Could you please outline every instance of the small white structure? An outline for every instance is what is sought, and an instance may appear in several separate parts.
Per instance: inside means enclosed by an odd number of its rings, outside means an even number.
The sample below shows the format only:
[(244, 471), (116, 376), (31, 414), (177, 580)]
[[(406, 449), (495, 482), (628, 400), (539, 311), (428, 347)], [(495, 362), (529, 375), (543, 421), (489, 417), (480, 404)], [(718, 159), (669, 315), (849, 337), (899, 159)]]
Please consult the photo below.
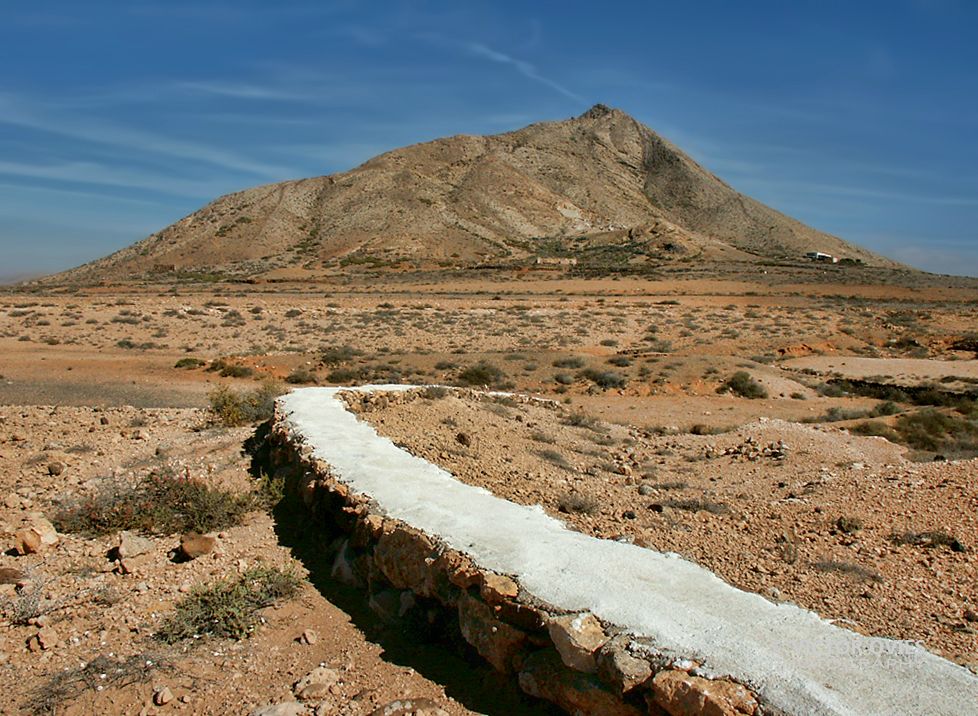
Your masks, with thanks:
[(545, 257), (537, 256), (535, 262), (537, 266), (573, 266), (577, 265), (577, 258), (567, 257)]
[(839, 263), (839, 258), (827, 253), (816, 251), (806, 252), (805, 257), (812, 261), (818, 262)]

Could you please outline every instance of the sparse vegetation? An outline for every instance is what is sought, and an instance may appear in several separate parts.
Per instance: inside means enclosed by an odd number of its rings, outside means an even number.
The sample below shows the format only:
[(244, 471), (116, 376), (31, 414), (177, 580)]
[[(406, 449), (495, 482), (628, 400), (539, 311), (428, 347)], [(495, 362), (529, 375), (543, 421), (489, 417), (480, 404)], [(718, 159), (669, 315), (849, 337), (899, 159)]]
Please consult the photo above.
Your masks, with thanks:
[(898, 545), (907, 545), (931, 548), (945, 546), (955, 552), (964, 552), (968, 550), (958, 538), (942, 530), (935, 531), (894, 533), (890, 537), (890, 541)]
[(224, 426), (233, 427), (271, 419), (274, 412), (274, 401), (282, 391), (273, 383), (264, 381), (261, 385), (249, 391), (238, 392), (227, 386), (220, 386), (209, 394), (210, 408), (215, 420)]
[(255, 495), (248, 493), (236, 493), (217, 488), (187, 474), (180, 475), (166, 469), (158, 469), (132, 486), (115, 479), (106, 479), (94, 493), (60, 510), (55, 516), (53, 522), (59, 531), (96, 536), (126, 530), (158, 534), (169, 534), (192, 531), (203, 533), (228, 527), (238, 523), (244, 514), (256, 507)]
[(814, 565), (817, 570), (824, 572), (833, 572), (852, 577), (860, 581), (883, 582), (883, 577), (876, 571), (851, 562), (832, 560), (816, 561)]
[(126, 657), (102, 654), (80, 666), (56, 671), (53, 676), (33, 689), (25, 706), (33, 716), (56, 716), (65, 705), (76, 701), (87, 692), (94, 692), (109, 688), (120, 689), (137, 684), (149, 682), (158, 670), (167, 670), (169, 666), (165, 658), (157, 654), (145, 652)]
[(497, 386), (505, 380), (506, 374), (498, 367), (490, 363), (481, 360), (480, 362), (463, 370), (458, 374), (457, 379), (458, 384), (465, 386)]
[(559, 511), (568, 514), (582, 514), (591, 515), (596, 514), (599, 510), (599, 504), (595, 499), (588, 496), (577, 493), (566, 493), (559, 497), (557, 505)]
[(258, 611), (293, 596), (298, 590), (300, 580), (294, 572), (265, 567), (248, 570), (237, 579), (225, 580), (206, 586), (197, 588), (177, 604), (173, 613), (165, 620), (154, 637), (167, 644), (174, 644), (184, 640), (208, 637), (240, 640), (250, 636), (258, 625)]
[(741, 397), (752, 399), (761, 399), (769, 397), (766, 389), (759, 383), (746, 371), (738, 371), (725, 381), (716, 391), (719, 393), (731, 392)]

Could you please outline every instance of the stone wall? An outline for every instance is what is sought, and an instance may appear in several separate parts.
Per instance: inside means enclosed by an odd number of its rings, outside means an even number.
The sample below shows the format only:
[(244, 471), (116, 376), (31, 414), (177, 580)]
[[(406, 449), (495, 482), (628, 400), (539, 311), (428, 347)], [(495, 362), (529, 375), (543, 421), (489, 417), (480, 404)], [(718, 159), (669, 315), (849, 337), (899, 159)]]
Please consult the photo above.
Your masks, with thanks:
[(399, 521), (385, 517), (381, 507), (332, 477), (328, 464), (310, 457), (310, 451), (277, 415), (268, 440), (270, 468), (284, 478), (318, 528), (331, 536), (332, 577), (362, 590), (372, 609), (386, 620), (411, 620), (430, 627), (455, 631), (495, 669), (514, 678), (525, 693), (555, 703), (566, 712), (586, 716), (692, 715), (733, 716), (767, 713), (750, 689), (733, 681), (698, 677), (696, 662), (669, 660), (656, 653), (652, 644), (635, 639), (610, 624), (603, 624), (589, 612), (565, 613), (541, 602), (510, 577), (483, 569), (464, 554)]

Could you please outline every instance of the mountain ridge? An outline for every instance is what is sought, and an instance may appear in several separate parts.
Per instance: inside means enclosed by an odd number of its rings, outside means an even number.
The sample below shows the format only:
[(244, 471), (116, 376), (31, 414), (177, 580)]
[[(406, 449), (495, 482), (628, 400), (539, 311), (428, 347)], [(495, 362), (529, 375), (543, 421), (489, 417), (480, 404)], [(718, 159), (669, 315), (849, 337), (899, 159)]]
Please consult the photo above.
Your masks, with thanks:
[(357, 268), (442, 268), (481, 265), (522, 266), (550, 258), (565, 258), (613, 270), (695, 260), (740, 261), (800, 259), (806, 251), (820, 251), (872, 265), (894, 267), (900, 264), (807, 226), (739, 192), (662, 137), (621, 110), (598, 104), (573, 119), (537, 123), (499, 135), (457, 135), (387, 151), (346, 172), (263, 185), (225, 195), (143, 240), (110, 255), (53, 277), (69, 281), (130, 279), (155, 274), (215, 273), (245, 277), (332, 273)]

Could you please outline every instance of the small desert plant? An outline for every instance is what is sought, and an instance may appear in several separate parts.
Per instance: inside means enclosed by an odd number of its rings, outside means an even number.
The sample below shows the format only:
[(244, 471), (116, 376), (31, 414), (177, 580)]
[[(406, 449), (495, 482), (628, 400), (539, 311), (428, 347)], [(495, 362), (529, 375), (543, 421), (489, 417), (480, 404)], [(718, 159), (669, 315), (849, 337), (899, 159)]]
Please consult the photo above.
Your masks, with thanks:
[(229, 427), (233, 427), (270, 419), (274, 412), (274, 400), (282, 392), (272, 382), (265, 382), (256, 388), (247, 392), (237, 392), (226, 386), (222, 386), (217, 388), (209, 394), (210, 408), (213, 415), (219, 423)]
[(539, 451), (538, 454), (544, 460), (564, 469), (570, 469), (571, 465), (561, 453), (555, 450), (548, 449)]
[(247, 571), (236, 579), (222, 581), (196, 589), (176, 605), (175, 610), (164, 622), (155, 636), (159, 640), (169, 644), (205, 636), (240, 640), (252, 635), (258, 623), (258, 611), (293, 596), (298, 590), (300, 581), (296, 573), (273, 568), (261, 567)]
[(688, 499), (672, 499), (661, 502), (662, 506), (684, 511), (695, 512), (703, 511), (718, 515), (730, 512), (729, 507), (725, 504), (713, 502), (709, 500), (694, 498)]
[(461, 371), (457, 378), (457, 382), (462, 385), (469, 386), (492, 386), (497, 385), (505, 379), (505, 373), (499, 368), (493, 364), (482, 361)]
[(817, 570), (825, 572), (834, 572), (850, 576), (858, 580), (863, 581), (884, 582), (883, 577), (876, 571), (851, 562), (832, 560), (823, 560), (815, 563), (814, 565)]
[(942, 546), (948, 546), (952, 551), (959, 552), (965, 552), (966, 548), (959, 539), (942, 530), (937, 531), (896, 533), (890, 536), (890, 541), (899, 545), (908, 545), (925, 547), (930, 548)]
[(191, 369), (200, 367), (205, 365), (205, 361), (196, 358), (188, 357), (179, 359), (175, 364), (174, 367), (180, 369)]
[(862, 520), (856, 517), (840, 516), (835, 523), (836, 528), (843, 533), (851, 535), (859, 531), (863, 528)]
[(53, 521), (59, 531), (97, 536), (127, 530), (149, 533), (164, 534), (192, 531), (203, 533), (237, 524), (245, 513), (256, 507), (254, 495), (230, 492), (209, 486), (201, 480), (160, 469), (133, 485), (127, 485), (115, 480), (106, 480), (95, 493), (58, 512)]
[(363, 355), (363, 351), (347, 345), (326, 348), (320, 355), (321, 362), (327, 366), (331, 366), (346, 362)]
[(87, 692), (96, 692), (107, 688), (118, 689), (150, 681), (157, 669), (168, 669), (169, 665), (163, 658), (151, 653), (142, 653), (126, 657), (99, 655), (82, 666), (56, 671), (52, 677), (32, 690), (26, 705), (28, 712), (34, 716), (51, 716), (63, 712), (65, 705), (76, 701)]
[(585, 367), (585, 361), (579, 357), (574, 356), (572, 357), (560, 358), (553, 361), (552, 366), (558, 368), (564, 368), (577, 369)]
[(628, 382), (626, 377), (614, 371), (602, 371), (591, 369), (585, 369), (579, 373), (580, 376), (591, 381), (603, 389), (616, 388), (623, 388)]
[(305, 366), (299, 366), (290, 372), (288, 376), (285, 379), (287, 383), (294, 384), (307, 384), (316, 383), (317, 381), (316, 375)]
[(718, 393), (731, 392), (739, 396), (750, 399), (759, 399), (768, 397), (768, 392), (762, 385), (752, 378), (750, 374), (746, 371), (737, 371), (720, 386), (717, 390)]
[(568, 514), (584, 514), (591, 515), (597, 513), (599, 509), (599, 503), (594, 498), (576, 493), (566, 493), (558, 498), (558, 511)]
[(575, 412), (569, 414), (565, 419), (565, 423), (570, 426), (586, 428), (590, 430), (598, 431), (603, 428), (599, 419), (595, 417), (582, 412)]

